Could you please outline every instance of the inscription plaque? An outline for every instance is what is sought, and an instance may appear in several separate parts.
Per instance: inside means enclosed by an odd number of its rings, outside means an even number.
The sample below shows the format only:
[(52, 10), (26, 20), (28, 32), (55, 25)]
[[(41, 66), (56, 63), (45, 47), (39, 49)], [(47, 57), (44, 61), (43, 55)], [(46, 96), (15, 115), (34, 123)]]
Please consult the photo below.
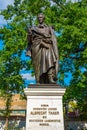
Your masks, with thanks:
[[(59, 112), (57, 108), (53, 107), (51, 107), (47, 104), (41, 104), (40, 107), (34, 108), (33, 107), (29, 114), (31, 117), (31, 119), (29, 119), (29, 123), (30, 122), (34, 123), (32, 122), (38, 122), (39, 124), (37, 125), (42, 126), (49, 126), (51, 122), (52, 123), (58, 123), (62, 121), (59, 119), (58, 118)], [(39, 118), (36, 119), (36, 114)], [(56, 118), (53, 117), (54, 115), (55, 117)]]

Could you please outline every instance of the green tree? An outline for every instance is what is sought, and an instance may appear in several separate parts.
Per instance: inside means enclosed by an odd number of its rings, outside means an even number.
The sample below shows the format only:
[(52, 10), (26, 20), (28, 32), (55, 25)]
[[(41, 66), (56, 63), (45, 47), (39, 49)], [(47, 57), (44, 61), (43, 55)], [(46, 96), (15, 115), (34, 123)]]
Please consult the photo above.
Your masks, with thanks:
[(68, 71), (72, 73), (72, 78), (70, 82), (70, 84), (66, 91), (66, 93), (64, 99), (66, 100), (75, 99), (78, 103), (78, 107), (82, 113), (84, 111), (85, 114), (84, 114), (86, 118), (87, 113), (85, 107), (87, 107), (87, 86), (86, 88), (87, 80), (87, 43), (87, 37), (86, 33), (87, 29), (87, 11), (86, 13), (87, 7), (87, 1), (85, 0), (82, 1), (77, 3), (72, 3), (70, 2), (65, 4), (65, 9), (60, 9), (58, 16), (59, 30), (63, 31), (62, 32), (62, 35), (58, 38), (59, 42), (60, 58), (61, 63), (60, 70), (60, 75), (62, 78), (61, 73), (63, 71), (63, 75), (66, 76), (67, 76), (66, 73), (64, 74), (64, 72), (67, 72)]

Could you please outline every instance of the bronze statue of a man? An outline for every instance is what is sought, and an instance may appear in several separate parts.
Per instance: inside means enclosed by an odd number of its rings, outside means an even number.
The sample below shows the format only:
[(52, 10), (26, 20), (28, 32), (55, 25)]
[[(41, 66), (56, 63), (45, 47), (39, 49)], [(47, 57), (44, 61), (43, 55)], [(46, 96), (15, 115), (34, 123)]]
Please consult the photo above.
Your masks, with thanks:
[(26, 55), (30, 56), (32, 58), (33, 64), (34, 69), (35, 73), (36, 82), (38, 83), (45, 84), (55, 84), (57, 79), (58, 67), (58, 55), (57, 42), (56, 37), (55, 37), (53, 28), (44, 24), (44, 20), (45, 18), (43, 14), (39, 14), (38, 16), (38, 20), (39, 24), (38, 26), (32, 27), (28, 29), (28, 45)]

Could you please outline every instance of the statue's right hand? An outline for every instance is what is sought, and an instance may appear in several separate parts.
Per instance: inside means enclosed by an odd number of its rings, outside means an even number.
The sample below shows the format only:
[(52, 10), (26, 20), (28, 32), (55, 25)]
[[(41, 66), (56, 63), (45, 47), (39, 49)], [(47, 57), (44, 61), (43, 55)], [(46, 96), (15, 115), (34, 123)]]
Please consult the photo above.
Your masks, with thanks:
[(26, 51), (26, 56), (30, 56), (31, 58), (31, 52), (30, 51)]
[(49, 45), (43, 42), (41, 42), (40, 47), (44, 48), (49, 49)]

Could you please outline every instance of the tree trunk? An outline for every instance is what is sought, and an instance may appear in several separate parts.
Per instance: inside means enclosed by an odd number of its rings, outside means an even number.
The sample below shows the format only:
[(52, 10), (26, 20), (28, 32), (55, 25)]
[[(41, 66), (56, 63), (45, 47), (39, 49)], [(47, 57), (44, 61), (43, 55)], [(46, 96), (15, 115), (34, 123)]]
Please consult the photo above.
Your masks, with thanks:
[(8, 117), (6, 117), (5, 128), (5, 130), (8, 130), (9, 121)]

